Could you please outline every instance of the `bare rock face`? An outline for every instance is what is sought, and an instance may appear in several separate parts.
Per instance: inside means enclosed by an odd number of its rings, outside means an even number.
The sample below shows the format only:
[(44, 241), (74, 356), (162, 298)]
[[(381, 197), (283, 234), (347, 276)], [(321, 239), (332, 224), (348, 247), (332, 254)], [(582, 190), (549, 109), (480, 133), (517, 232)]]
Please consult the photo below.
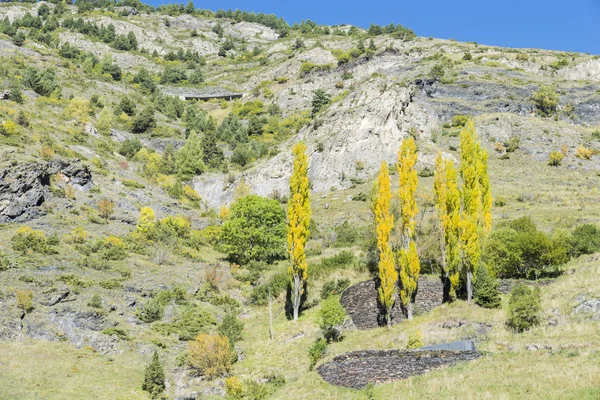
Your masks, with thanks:
[(575, 66), (562, 69), (558, 71), (558, 75), (559, 75), (566, 79), (571, 80), (581, 80), (600, 81), (600, 60), (595, 59), (575, 65)]
[(78, 161), (72, 162), (56, 160), (46, 163), (40, 162), (19, 164), (7, 168), (0, 173), (0, 222), (7, 222), (12, 221), (21, 222), (33, 219), (42, 214), (40, 207), (47, 198), (51, 175), (59, 173), (63, 179), (76, 187), (82, 188), (91, 183), (92, 176), (88, 168)]
[[(343, 189), (352, 186), (351, 178), (370, 179), (378, 170), (382, 161), (394, 162), (401, 143), (411, 132), (426, 141), (430, 140), (432, 131), (439, 123), (435, 115), (427, 112), (427, 105), (416, 100), (412, 87), (390, 86), (385, 78), (379, 78), (365, 84), (361, 90), (350, 94), (343, 100), (332, 105), (324, 116), (316, 118), (315, 122), (302, 129), (294, 141), (304, 140), (307, 146), (307, 154), (309, 158), (309, 176), (315, 193), (329, 191), (332, 187)], [(243, 178), (243, 183), (250, 188), (251, 193), (266, 196), (276, 193), (286, 195), (289, 191), (289, 180), (292, 169), (292, 151), (285, 151), (248, 171)], [(208, 202), (209, 206), (216, 208), (233, 200), (235, 189), (242, 181), (241, 176), (235, 183), (228, 182), (226, 175), (208, 175), (195, 178), (194, 188)], [(321, 85), (315, 78), (315, 83), (306, 84), (298, 96), (302, 96), (307, 106), (312, 96), (312, 91)], [(293, 142), (284, 142), (280, 148), (291, 149)]]

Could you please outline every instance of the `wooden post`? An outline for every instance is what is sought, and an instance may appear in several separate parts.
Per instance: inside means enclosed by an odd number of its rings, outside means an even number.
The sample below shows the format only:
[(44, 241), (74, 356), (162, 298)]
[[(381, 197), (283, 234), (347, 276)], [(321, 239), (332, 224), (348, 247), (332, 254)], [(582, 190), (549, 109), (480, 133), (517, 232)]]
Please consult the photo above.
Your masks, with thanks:
[(272, 341), (274, 340), (273, 323), (272, 311), (272, 307), (271, 290), (269, 285), (268, 291), (269, 311), (269, 326), (270, 326), (269, 330), (270, 336), (270, 340)]

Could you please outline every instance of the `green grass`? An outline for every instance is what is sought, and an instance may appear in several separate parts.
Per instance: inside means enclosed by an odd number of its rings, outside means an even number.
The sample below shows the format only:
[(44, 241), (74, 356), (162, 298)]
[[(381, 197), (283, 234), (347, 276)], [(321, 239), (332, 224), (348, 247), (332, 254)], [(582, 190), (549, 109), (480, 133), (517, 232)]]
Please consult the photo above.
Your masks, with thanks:
[(147, 394), (141, 390), (144, 367), (138, 354), (123, 354), (113, 357), (103, 356), (87, 348), (78, 350), (66, 343), (52, 343), (37, 341), (6, 343), (0, 345), (0, 399), (80, 399), (84, 400), (99, 399), (148, 399)]

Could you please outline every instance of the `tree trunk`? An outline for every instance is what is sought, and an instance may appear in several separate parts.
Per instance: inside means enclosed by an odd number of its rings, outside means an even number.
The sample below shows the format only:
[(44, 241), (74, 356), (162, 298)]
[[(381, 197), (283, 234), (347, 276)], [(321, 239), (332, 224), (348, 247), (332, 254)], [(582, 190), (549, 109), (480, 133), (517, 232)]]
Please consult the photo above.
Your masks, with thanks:
[(388, 329), (391, 329), (392, 327), (391, 306), (390, 308), (386, 310), (386, 320)]
[(299, 276), (294, 276), (292, 294), (293, 317), (293, 320), (296, 321), (298, 320), (300, 304), (301, 300), (301, 281)]
[(473, 272), (470, 270), (468, 270), (467, 273), (467, 301), (470, 305), (473, 295), (472, 278)]
[(269, 325), (270, 340), (272, 341), (274, 338), (273, 323), (272, 308), (272, 304), (271, 291), (270, 286), (268, 290), (269, 310)]
[(412, 320), (413, 318), (413, 305), (412, 301), (408, 303), (406, 307), (407, 307), (407, 318), (408, 320)]

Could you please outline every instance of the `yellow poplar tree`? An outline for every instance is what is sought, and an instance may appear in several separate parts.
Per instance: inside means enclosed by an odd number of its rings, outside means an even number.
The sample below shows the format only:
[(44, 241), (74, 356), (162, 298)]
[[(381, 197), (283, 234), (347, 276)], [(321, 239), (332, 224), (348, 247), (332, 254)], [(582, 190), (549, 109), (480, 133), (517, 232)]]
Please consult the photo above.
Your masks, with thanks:
[(372, 208), (375, 217), (376, 225), (377, 246), (379, 251), (379, 273), (380, 285), (378, 290), (379, 300), (385, 309), (385, 315), (388, 327), (390, 329), (392, 324), (391, 313), (395, 300), (394, 298), (398, 276), (395, 266), (392, 248), (390, 242), (391, 232), (394, 225), (394, 218), (390, 211), (391, 191), (391, 185), (387, 162), (382, 162), (380, 171), (377, 182), (376, 193), (373, 203)]
[(414, 306), (412, 301), (417, 289), (417, 284), (420, 272), (420, 265), (416, 248), (414, 241), (415, 235), (415, 217), (418, 211), (416, 200), (416, 191), (418, 183), (418, 177), (415, 169), (415, 165), (418, 159), (414, 138), (410, 137), (403, 141), (398, 156), (399, 194), (401, 218), (399, 229), (400, 231), (401, 247), (399, 255), (400, 274), (400, 278), (402, 286), (400, 293), (401, 300), (407, 311), (407, 318), (412, 319)]
[(290, 260), (290, 266), (288, 270), (292, 288), (292, 297), (293, 315), (294, 321), (297, 321), (302, 297), (307, 276), (307, 271), (308, 267), (305, 254), (305, 245), (309, 235), (309, 228), (311, 213), (309, 196), (308, 159), (306, 155), (306, 147), (304, 143), (300, 142), (294, 146), (293, 151), (294, 158), (293, 169), (293, 173), (290, 179), (290, 197), (288, 203), (288, 249)]
[(459, 253), (460, 211), (460, 193), (458, 189), (456, 168), (451, 160), (444, 160), (441, 152), (438, 152), (435, 161), (435, 167), (434, 190), (436, 208), (438, 212), (440, 228), (440, 234), (441, 262), (445, 279), (447, 283), (446, 290), (445, 295), (448, 300), (455, 297), (455, 290), (459, 280), (459, 266), (460, 262)]
[(489, 231), (491, 227), (491, 215), (492, 199), (487, 166), (488, 156), (486, 151), (482, 149), (475, 130), (474, 122), (470, 119), (460, 134), (460, 156), (461, 160), (460, 173), (463, 185), (461, 193), (462, 203), (461, 234), (460, 238), (461, 244), (461, 255), (463, 270), (466, 275), (467, 295), (467, 300), (470, 304), (473, 294), (473, 279), (480, 265), (481, 257), (481, 243), (483, 238)]
[(446, 215), (444, 219), (445, 249), (445, 259), (448, 277), (450, 281), (450, 298), (456, 298), (456, 291), (459, 281), (459, 275), (461, 267), (460, 248), (461, 216), (460, 212), (461, 204), (461, 200), (460, 191), (458, 185), (458, 174), (454, 162), (450, 160), (445, 160), (446, 205)]

